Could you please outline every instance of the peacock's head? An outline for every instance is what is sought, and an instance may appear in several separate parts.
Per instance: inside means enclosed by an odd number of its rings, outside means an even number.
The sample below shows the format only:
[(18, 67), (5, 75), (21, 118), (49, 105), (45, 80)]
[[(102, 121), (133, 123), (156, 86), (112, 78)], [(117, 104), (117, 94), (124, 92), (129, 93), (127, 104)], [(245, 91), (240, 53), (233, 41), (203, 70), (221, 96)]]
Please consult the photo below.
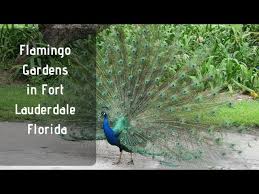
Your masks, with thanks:
[(101, 116), (104, 116), (102, 117), (107, 118), (108, 116), (107, 111), (110, 109), (106, 106), (103, 106), (102, 109)]
[(102, 111), (101, 114), (104, 118), (108, 118), (106, 117), (108, 116), (106, 112)]

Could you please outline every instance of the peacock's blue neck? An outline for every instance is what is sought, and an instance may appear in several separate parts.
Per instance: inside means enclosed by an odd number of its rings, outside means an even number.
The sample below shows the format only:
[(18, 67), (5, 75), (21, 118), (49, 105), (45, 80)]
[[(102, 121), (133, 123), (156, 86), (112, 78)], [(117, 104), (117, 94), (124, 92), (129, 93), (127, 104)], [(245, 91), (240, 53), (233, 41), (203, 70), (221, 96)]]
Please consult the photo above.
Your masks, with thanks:
[(112, 128), (110, 127), (108, 117), (106, 114), (104, 117), (103, 125), (103, 129), (106, 137), (109, 143), (113, 145), (119, 145), (119, 141), (118, 138)]
[(105, 114), (104, 119), (103, 125), (110, 128), (109, 123), (108, 116), (106, 115)]

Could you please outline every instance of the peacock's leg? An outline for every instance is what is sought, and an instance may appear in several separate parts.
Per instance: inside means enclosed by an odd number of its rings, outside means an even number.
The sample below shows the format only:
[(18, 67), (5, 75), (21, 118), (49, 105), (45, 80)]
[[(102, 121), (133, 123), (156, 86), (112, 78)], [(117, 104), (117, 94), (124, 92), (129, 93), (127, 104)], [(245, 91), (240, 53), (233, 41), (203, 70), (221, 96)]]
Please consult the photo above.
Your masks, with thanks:
[(134, 154), (130, 153), (131, 157), (131, 159), (128, 163), (128, 165), (134, 165), (133, 159), (133, 155)]
[(122, 151), (121, 149), (120, 152), (120, 153), (118, 161), (113, 163), (113, 165), (117, 165), (121, 163)]

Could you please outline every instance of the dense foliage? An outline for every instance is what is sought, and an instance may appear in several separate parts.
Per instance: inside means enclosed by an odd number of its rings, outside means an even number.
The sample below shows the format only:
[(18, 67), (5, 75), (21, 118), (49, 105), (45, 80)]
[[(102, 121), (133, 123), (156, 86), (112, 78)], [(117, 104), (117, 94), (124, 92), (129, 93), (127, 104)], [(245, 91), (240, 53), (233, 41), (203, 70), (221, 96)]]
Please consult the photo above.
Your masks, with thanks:
[[(174, 44), (178, 52), (172, 55), (176, 62), (180, 66), (187, 62), (200, 64), (201, 68), (197, 72), (197, 77), (201, 79), (205, 76), (211, 76), (212, 80), (208, 85), (224, 85), (226, 89), (235, 89), (239, 90), (241, 88), (233, 82), (235, 81), (251, 89), (259, 91), (259, 61), (258, 36), (259, 30), (258, 25), (159, 25), (163, 34), (161, 44)], [(44, 42), (36, 25), (0, 25), (0, 69), (12, 70), (14, 74), (14, 78), (21, 78), (21, 64), (16, 64), (15, 60), (18, 55), (18, 45), (22, 43), (41, 44)], [(34, 58), (26, 59), (31, 66), (39, 66), (48, 63), (56, 66), (56, 61), (50, 58)], [(141, 28), (141, 25), (120, 25), (126, 33), (127, 39), (132, 39), (132, 32)], [(103, 35), (109, 35), (110, 31), (108, 27), (101, 35), (97, 37), (97, 44), (99, 48), (103, 46)], [(50, 78), (33, 77), (28, 81), (39, 83), (45, 79)]]
[[(202, 67), (197, 75), (199, 77), (212, 76), (213, 80), (210, 84), (217, 85), (224, 85), (230, 89), (234, 86), (238, 89), (231, 79), (233, 79), (246, 86), (253, 89), (258, 90), (259, 86), (259, 81), (258, 77), (259, 73), (259, 56), (258, 41), (248, 27), (242, 29), (242, 25), (161, 25), (160, 27), (164, 29), (164, 38), (160, 43), (172, 45), (173, 43), (178, 51), (178, 55), (172, 55), (180, 66), (187, 62), (200, 64)], [(132, 31), (137, 31), (139, 26), (122, 26), (127, 33), (128, 38), (132, 39)], [(102, 47), (102, 39), (99, 39), (99, 46)], [(105, 32), (109, 35), (109, 29)]]

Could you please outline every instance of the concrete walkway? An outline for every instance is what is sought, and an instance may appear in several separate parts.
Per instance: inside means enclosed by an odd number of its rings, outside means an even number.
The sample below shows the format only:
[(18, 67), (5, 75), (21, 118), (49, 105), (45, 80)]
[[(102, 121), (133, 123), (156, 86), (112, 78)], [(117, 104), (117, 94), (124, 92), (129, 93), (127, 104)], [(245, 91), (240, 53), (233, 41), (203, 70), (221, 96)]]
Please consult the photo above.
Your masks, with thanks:
[[(126, 153), (123, 154), (122, 164), (118, 165), (112, 165), (113, 162), (116, 161), (119, 153), (118, 148), (111, 146), (104, 140), (95, 142), (91, 141), (76, 142), (66, 141), (57, 136), (50, 135), (48, 136), (39, 136), (41, 137), (27, 135), (27, 123), (16, 123), (0, 122), (0, 169), (163, 169), (168, 167), (163, 166), (158, 162), (149, 158), (136, 154), (134, 156), (135, 165), (126, 165), (129, 160), (129, 155)], [(259, 137), (254, 135), (230, 133), (226, 135), (226, 139), (236, 143), (242, 148), (243, 153), (240, 155), (234, 155), (222, 161), (216, 161), (216, 165), (208, 166), (204, 169), (259, 169)], [(199, 169), (199, 165), (186, 163), (173, 167), (173, 169)], [(96, 147), (96, 161), (93, 151)]]

